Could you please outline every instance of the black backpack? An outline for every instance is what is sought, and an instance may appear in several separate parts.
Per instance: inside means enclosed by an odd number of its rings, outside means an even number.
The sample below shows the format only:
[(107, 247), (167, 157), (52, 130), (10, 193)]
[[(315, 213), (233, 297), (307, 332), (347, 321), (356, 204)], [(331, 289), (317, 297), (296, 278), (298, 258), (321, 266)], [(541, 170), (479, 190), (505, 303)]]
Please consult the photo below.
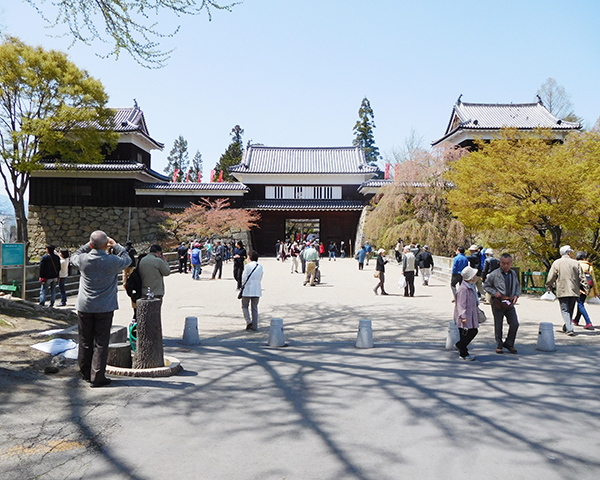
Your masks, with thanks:
[(139, 299), (143, 297), (142, 288), (142, 280), (141, 275), (139, 269), (139, 264), (142, 258), (146, 256), (146, 254), (143, 254), (138, 257), (137, 266), (129, 276), (127, 280), (125, 289), (128, 296), (135, 302)]

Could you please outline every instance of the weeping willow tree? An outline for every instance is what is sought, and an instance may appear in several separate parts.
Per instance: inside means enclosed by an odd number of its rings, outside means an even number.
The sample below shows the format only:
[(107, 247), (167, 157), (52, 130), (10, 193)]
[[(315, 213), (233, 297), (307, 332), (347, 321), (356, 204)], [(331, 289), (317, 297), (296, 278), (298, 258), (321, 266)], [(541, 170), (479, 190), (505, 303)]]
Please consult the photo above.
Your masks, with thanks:
[(411, 242), (429, 245), (432, 252), (439, 255), (452, 256), (457, 246), (465, 243), (465, 230), (463, 224), (453, 217), (447, 206), (446, 197), (449, 186), (443, 176), (450, 162), (464, 154), (464, 150), (459, 149), (441, 148), (431, 152), (418, 148), (396, 165), (394, 182), (373, 199), (374, 207), (367, 217), (364, 230), (367, 238), (379, 246), (385, 248), (394, 246), (400, 237), (406, 244)]

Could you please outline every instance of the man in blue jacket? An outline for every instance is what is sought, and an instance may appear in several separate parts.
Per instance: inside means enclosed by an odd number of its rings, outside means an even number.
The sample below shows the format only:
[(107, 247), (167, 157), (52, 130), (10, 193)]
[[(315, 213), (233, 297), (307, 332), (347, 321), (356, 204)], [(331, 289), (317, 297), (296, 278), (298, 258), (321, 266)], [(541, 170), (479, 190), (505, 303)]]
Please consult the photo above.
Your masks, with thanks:
[(453, 261), (451, 283), (451, 288), (455, 300), (457, 292), (456, 286), (462, 282), (462, 277), (461, 273), (463, 269), (469, 265), (469, 261), (465, 255), (465, 248), (461, 246), (457, 248), (456, 255)]

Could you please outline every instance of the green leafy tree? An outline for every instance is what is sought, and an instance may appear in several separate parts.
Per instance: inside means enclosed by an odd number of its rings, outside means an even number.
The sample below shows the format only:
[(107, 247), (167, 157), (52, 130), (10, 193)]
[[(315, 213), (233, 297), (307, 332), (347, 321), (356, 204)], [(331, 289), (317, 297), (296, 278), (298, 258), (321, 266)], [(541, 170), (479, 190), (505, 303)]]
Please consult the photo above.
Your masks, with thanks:
[(555, 143), (549, 131), (528, 132), (509, 129), (502, 131), (499, 137), (488, 143), (477, 141), (477, 150), (453, 162), (446, 178), (456, 186), (447, 195), (450, 209), (466, 227), (480, 231), (508, 233), (512, 236), (511, 246), (549, 268), (561, 245), (567, 243), (591, 253), (597, 253), (599, 224), (598, 187), (595, 177), (600, 171), (600, 140), (597, 132), (569, 135), (565, 144)]
[(188, 152), (188, 143), (181, 134), (175, 140), (172, 148), (167, 158), (167, 165), (164, 170), (168, 177), (173, 181), (173, 177), (176, 170), (179, 172), (176, 181), (180, 181), (185, 180), (185, 176), (189, 165)]
[(173, 37), (179, 29), (166, 33), (160, 31), (154, 18), (169, 12), (177, 16), (186, 15), (197, 15), (204, 11), (211, 21), (213, 9), (231, 11), (232, 7), (238, 3), (222, 4), (212, 0), (52, 0), (53, 16), (45, 14), (45, 0), (25, 0), (35, 8), (51, 27), (65, 25), (73, 39), (90, 45), (95, 39), (113, 46), (109, 54), (118, 58), (122, 50), (128, 52), (137, 62), (146, 67), (157, 68), (163, 67), (173, 51), (164, 51), (160, 49), (160, 44), (151, 38)]
[(376, 166), (380, 156), (379, 150), (375, 143), (373, 129), (376, 128), (374, 121), (374, 114), (369, 101), (365, 96), (359, 109), (359, 117), (353, 129), (355, 136), (353, 141), (353, 145), (362, 147), (364, 150), (367, 162), (372, 165)]
[(93, 163), (103, 160), (102, 146), (109, 150), (116, 144), (117, 136), (111, 129), (115, 111), (105, 108), (108, 98), (101, 83), (69, 61), (65, 53), (28, 46), (16, 38), (8, 37), (0, 46), (0, 147), (1, 165), (0, 172), (7, 192), (14, 209), (17, 222), (17, 241), (26, 242), (28, 238), (24, 197), (33, 171), (42, 168), (42, 158), (58, 158), (64, 163)]
[(218, 178), (220, 172), (223, 171), (223, 180), (227, 182), (236, 182), (235, 178), (229, 173), (228, 168), (238, 164), (242, 161), (243, 150), (242, 135), (244, 134), (244, 130), (237, 124), (232, 130), (230, 134), (232, 138), (231, 142), (225, 153), (221, 156), (219, 161), (215, 167), (215, 176)]
[(194, 156), (191, 161), (189, 169), (189, 178), (191, 182), (198, 182), (199, 175), (202, 171), (203, 162), (201, 153), (197, 150)]

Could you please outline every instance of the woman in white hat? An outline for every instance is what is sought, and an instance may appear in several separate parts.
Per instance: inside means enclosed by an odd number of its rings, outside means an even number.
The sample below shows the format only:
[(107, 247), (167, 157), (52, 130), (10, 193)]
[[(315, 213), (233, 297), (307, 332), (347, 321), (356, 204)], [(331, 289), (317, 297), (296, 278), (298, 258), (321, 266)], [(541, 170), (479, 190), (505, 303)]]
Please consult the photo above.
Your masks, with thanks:
[(385, 276), (385, 264), (388, 262), (385, 258), (386, 249), (380, 248), (378, 251), (378, 255), (376, 263), (376, 277), (378, 274), (379, 282), (373, 290), (376, 295), (379, 288), (381, 288), (381, 295), (388, 295), (384, 288)]
[(455, 345), (459, 352), (459, 359), (473, 361), (476, 357), (469, 354), (467, 348), (470, 343), (478, 333), (479, 322), (478, 319), (478, 300), (475, 285), (477, 270), (472, 267), (468, 266), (463, 269), (461, 273), (463, 280), (457, 292), (454, 314), (454, 319), (459, 329), (460, 335), (460, 339)]

